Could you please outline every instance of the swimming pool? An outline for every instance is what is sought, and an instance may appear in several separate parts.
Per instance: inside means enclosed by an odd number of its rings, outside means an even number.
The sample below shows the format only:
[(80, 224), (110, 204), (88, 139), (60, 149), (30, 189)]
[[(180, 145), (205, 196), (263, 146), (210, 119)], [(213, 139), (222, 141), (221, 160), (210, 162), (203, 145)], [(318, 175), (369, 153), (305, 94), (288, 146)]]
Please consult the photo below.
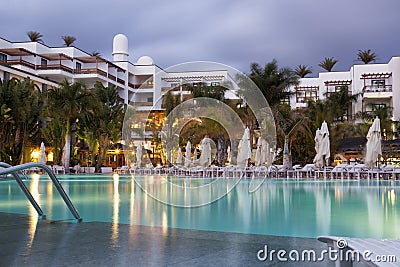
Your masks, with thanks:
[[(371, 180), (351, 181), (343, 180), (326, 181), (271, 179), (267, 180), (253, 193), (249, 193), (250, 180), (242, 180), (226, 195), (208, 205), (192, 208), (176, 207), (162, 203), (143, 192), (140, 186), (129, 176), (121, 176), (116, 180), (111, 176), (89, 175), (80, 176), (70, 175), (58, 175), (60, 181), (84, 221), (94, 221), (153, 226), (165, 228), (178, 228), (284, 236), (303, 237), (316, 237), (320, 235), (331, 235), (355, 237), (400, 238), (400, 204), (398, 198), (400, 191), (400, 183), (396, 181), (381, 181)], [(30, 180), (26, 182), (31, 192), (50, 220), (63, 220), (74, 219), (49, 179), (45, 176), (34, 175)], [(30, 214), (37, 217), (36, 212), (25, 197), (15, 181), (1, 181), (0, 186), (0, 212)], [(163, 176), (134, 177), (145, 184), (151, 181), (150, 190), (160, 190), (167, 179), (174, 179), (174, 183), (203, 183), (205, 179), (187, 178), (174, 178)], [(162, 192), (166, 197), (184, 198), (184, 195), (174, 195), (173, 191)]]

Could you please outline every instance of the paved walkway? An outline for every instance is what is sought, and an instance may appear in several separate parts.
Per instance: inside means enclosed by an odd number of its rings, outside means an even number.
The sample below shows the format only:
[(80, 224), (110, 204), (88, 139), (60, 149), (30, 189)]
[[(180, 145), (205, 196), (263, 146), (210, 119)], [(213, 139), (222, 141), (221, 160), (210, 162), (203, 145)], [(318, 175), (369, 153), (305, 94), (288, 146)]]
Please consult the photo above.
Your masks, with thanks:
[(278, 262), (275, 255), (273, 262), (267, 261), (262, 262), (257, 259), (257, 252), (268, 244), (268, 250), (274, 250), (284, 249), (288, 251), (295, 249), (299, 251), (313, 249), (319, 251), (326, 249), (326, 245), (314, 239), (267, 236), (178, 229), (93, 222), (76, 223), (72, 222), (55, 222), (44, 220), (33, 222), (29, 216), (4, 213), (0, 213), (0, 266), (163, 266), (304, 266), (335, 266), (332, 262), (315, 263), (305, 262)]

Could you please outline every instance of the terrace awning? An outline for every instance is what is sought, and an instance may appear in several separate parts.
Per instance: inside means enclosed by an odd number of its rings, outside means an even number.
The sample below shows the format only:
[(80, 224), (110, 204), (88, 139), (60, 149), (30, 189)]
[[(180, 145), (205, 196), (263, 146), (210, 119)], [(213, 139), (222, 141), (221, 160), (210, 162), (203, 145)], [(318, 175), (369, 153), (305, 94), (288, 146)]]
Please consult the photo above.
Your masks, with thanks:
[(49, 53), (45, 54), (40, 54), (38, 55), (46, 59), (51, 61), (60, 60), (73, 60), (73, 58), (65, 54), (61, 53)]
[(225, 77), (222, 75), (214, 75), (210, 76), (190, 76), (172, 77), (164, 77), (161, 79), (167, 82), (178, 82), (182, 81), (182, 80), (186, 82), (195, 81), (210, 81), (217, 80), (221, 80)]
[(36, 56), (36, 54), (26, 49), (22, 48), (2, 48), (1, 50), (0, 48), (0, 52), (7, 54), (11, 56)]
[(388, 73), (365, 73), (361, 75), (361, 79), (386, 79), (392, 76), (392, 73), (386, 72)]
[(297, 91), (317, 91), (319, 90), (319, 86), (296, 86), (293, 88)]
[(96, 63), (96, 65), (99, 63), (105, 62), (106, 63), (110, 66), (116, 68), (118, 72), (125, 72), (125, 70), (111, 62), (101, 57), (97, 56), (85, 56), (83, 57), (77, 57), (76, 59), (84, 63)]
[(326, 81), (324, 82), (326, 86), (333, 86), (346, 85), (350, 85), (352, 82), (352, 80), (333, 80), (331, 81)]

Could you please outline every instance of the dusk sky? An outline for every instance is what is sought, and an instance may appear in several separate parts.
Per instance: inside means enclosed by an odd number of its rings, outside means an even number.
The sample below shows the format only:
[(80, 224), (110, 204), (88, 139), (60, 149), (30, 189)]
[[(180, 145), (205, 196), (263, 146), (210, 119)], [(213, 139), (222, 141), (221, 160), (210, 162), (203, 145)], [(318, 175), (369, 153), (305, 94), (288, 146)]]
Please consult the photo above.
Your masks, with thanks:
[(352, 64), (362, 64), (355, 59), (358, 49), (370, 49), (378, 55), (377, 63), (385, 63), (393, 56), (400, 56), (400, 0), (279, 0), (237, 1), (233, 0), (207, 1), (174, 0), (138, 1), (113, 0), (85, 1), (14, 0), (7, 3), (0, 18), (0, 37), (15, 42), (28, 40), (26, 32), (35, 31), (42, 33), (44, 43), (49, 46), (59, 46), (63, 44), (61, 35), (71, 35), (77, 38), (75, 46), (87, 52), (99, 51), (104, 58), (111, 59), (113, 36), (119, 33), (127, 35), (129, 42), (129, 60), (135, 63), (140, 56), (147, 55), (151, 56), (156, 64), (163, 68), (180, 63), (198, 60), (213, 61), (229, 65), (248, 74), (250, 62), (257, 62), (263, 65), (275, 58), (281, 66), (294, 67), (300, 64), (312, 66), (314, 76), (322, 70), (317, 64), (325, 57), (334, 57), (339, 60), (333, 71), (348, 70)]

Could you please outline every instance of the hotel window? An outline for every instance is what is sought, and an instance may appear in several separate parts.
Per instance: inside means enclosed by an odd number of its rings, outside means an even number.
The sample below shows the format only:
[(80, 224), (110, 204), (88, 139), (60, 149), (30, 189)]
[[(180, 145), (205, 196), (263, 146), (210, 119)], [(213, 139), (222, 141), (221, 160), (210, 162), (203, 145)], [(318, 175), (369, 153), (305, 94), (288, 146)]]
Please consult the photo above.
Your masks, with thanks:
[(285, 97), (281, 99), (280, 103), (283, 104), (291, 105), (290, 104), (290, 100), (289, 96), (285, 96)]
[(305, 98), (307, 103), (309, 101), (307, 100), (316, 101), (317, 97), (317, 92), (315, 91), (306, 91), (305, 94)]
[(339, 92), (343, 86), (344, 85), (339, 85), (335, 86), (335, 92)]
[(42, 58), (41, 59), (41, 65), (43, 66), (47, 66), (47, 60)]
[(386, 104), (371, 104), (372, 111), (377, 111), (382, 110), (386, 108)]
[(385, 80), (381, 79), (379, 80), (373, 80), (371, 81), (372, 87), (377, 88), (384, 88), (385, 86)]
[(147, 102), (153, 102), (153, 97), (148, 97), (147, 100)]
[(7, 61), (7, 55), (6, 55), (2, 53), (0, 53), (0, 61)]
[(181, 85), (178, 83), (171, 83), (171, 87), (178, 87)]
[(76, 70), (81, 70), (82, 66), (81, 63), (77, 62), (76, 63)]

